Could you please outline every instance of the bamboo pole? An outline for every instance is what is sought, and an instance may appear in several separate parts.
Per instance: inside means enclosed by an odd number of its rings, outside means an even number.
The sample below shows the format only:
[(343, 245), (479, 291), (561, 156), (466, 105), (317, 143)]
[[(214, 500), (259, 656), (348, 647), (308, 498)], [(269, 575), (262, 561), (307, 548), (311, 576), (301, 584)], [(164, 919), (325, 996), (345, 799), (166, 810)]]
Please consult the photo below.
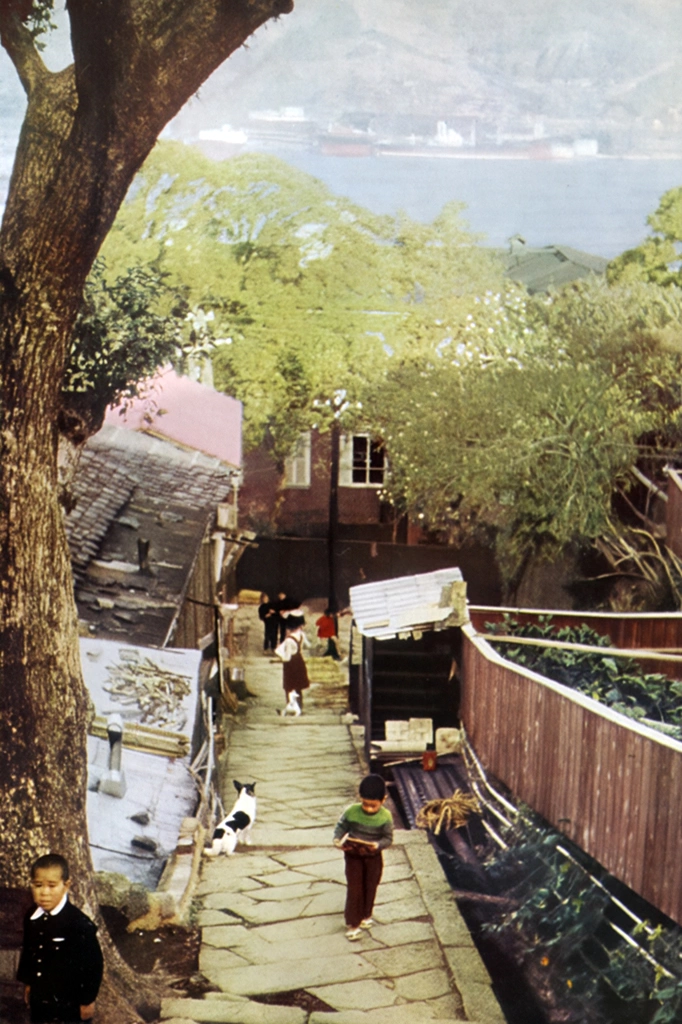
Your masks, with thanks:
[(539, 638), (521, 637), (506, 635), (478, 634), (490, 642), (510, 643), (522, 645), (530, 645), (591, 653), (596, 653), (607, 656), (648, 659), (678, 663), (682, 663), (682, 654), (663, 653), (666, 649), (659, 651), (646, 649), (623, 649), (611, 647), (606, 647)]

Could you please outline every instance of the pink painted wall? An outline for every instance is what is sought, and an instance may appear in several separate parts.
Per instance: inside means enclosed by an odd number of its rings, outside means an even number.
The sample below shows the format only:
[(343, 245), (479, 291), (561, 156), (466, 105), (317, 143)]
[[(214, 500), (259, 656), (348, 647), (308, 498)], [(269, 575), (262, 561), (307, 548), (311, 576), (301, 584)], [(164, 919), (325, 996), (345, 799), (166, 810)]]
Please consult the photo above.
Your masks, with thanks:
[(147, 397), (135, 399), (122, 416), (120, 408), (109, 407), (104, 421), (110, 424), (157, 435), (216, 458), (237, 468), (241, 467), (242, 458), (241, 441), (242, 403), (235, 399), (175, 373), (174, 369), (166, 368), (150, 381)]

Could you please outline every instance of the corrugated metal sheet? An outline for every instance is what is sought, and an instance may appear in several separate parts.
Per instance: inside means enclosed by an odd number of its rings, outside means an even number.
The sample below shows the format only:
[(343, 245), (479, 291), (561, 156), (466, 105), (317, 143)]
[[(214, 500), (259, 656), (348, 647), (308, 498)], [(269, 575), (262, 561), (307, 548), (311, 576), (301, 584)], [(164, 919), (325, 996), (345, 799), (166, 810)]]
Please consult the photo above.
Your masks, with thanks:
[(438, 758), (437, 768), (433, 771), (424, 771), (420, 762), (408, 762), (392, 765), (392, 773), (409, 828), (416, 828), (416, 818), (419, 811), (430, 800), (451, 798), (457, 788), (469, 792), (467, 775), (459, 755), (445, 755)]
[(523, 800), (599, 862), (615, 876), (677, 922), (682, 924), (682, 744), (613, 712), (585, 696), (503, 660), (475, 632), (472, 626), (465, 626), (461, 691), (461, 717), (473, 746), (485, 767), (508, 786), (517, 800)]
[(428, 573), (402, 577), (350, 587), (350, 602), (353, 616), (359, 630), (363, 635), (383, 639), (414, 631), (460, 625), (467, 619), (466, 602), (466, 587), (460, 570), (456, 566)]

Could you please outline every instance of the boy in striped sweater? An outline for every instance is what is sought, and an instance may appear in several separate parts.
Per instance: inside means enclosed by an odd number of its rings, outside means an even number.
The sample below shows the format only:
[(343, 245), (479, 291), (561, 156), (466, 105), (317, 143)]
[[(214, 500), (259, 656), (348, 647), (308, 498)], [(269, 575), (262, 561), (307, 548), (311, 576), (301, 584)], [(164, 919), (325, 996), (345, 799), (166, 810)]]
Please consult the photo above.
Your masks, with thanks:
[(386, 787), (383, 777), (377, 774), (371, 774), (362, 779), (359, 789), (360, 801), (349, 806), (343, 813), (336, 826), (333, 836), (334, 845), (344, 850), (347, 893), (345, 910), (346, 936), (351, 942), (361, 938), (362, 929), (370, 929), (374, 923), (371, 916), (377, 889), (381, 878), (383, 866), (382, 850), (391, 845), (393, 833), (393, 820), (390, 811), (383, 806), (386, 798)]

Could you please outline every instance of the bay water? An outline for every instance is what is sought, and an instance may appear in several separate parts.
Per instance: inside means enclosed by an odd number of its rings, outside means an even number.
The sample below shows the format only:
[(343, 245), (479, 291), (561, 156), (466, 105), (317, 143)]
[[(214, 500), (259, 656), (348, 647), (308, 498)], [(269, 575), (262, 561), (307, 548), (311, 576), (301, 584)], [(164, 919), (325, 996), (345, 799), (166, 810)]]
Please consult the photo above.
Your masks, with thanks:
[(466, 203), (463, 216), (472, 231), (483, 235), (482, 244), (505, 248), (513, 235), (520, 234), (530, 246), (565, 245), (596, 255), (611, 258), (641, 242), (648, 232), (646, 217), (656, 209), (663, 192), (682, 185), (682, 159), (610, 158), (536, 160), (528, 159), (408, 157), (337, 157), (304, 150), (290, 150), (277, 153), (282, 159), (324, 181), (331, 190), (377, 213), (395, 213), (401, 209), (417, 220), (429, 223), (449, 200)]

